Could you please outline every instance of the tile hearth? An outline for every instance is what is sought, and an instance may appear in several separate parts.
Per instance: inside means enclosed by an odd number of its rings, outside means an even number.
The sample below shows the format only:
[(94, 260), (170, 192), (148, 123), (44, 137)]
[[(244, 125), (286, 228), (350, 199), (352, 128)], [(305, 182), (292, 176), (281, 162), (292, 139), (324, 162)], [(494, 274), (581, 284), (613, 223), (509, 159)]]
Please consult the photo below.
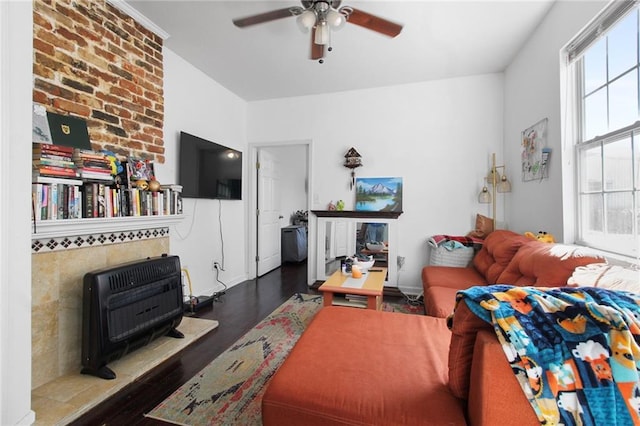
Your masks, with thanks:
[(187, 317), (183, 317), (182, 322), (177, 328), (185, 335), (185, 339), (176, 339), (164, 336), (116, 361), (110, 363), (109, 367), (115, 371), (118, 376), (113, 380), (105, 380), (95, 377), (78, 373), (65, 375), (32, 390), (32, 408), (36, 414), (35, 426), (42, 425), (66, 424), (77, 418), (160, 364), (215, 328), (219, 325), (218, 321)]

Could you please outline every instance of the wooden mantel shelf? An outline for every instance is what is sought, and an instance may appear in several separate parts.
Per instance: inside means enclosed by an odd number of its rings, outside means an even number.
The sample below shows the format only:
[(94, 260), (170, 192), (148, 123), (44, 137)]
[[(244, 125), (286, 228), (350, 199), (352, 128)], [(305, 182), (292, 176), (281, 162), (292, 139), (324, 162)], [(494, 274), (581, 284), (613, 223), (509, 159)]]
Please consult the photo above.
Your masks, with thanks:
[(33, 221), (32, 224), (32, 240), (36, 239), (64, 237), (96, 233), (132, 231), (153, 227), (163, 227), (177, 224), (184, 219), (184, 215), (180, 214), (178, 215), (150, 216), (136, 216), (109, 218), (90, 218), (38, 221), (35, 228), (36, 232), (33, 232)]
[(310, 210), (318, 217), (325, 217), (348, 218), (385, 219), (397, 219), (403, 212), (365, 211), (349, 211), (327, 210)]

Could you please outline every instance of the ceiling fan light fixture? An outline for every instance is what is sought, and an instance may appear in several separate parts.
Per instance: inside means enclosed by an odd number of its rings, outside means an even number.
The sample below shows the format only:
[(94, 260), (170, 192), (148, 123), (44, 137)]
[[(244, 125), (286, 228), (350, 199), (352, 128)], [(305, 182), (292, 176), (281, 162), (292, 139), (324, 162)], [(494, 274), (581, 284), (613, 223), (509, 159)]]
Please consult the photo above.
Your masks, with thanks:
[(308, 9), (297, 16), (296, 21), (300, 30), (304, 33), (307, 33), (316, 23), (317, 17), (315, 11), (312, 9)]
[(346, 17), (342, 13), (332, 8), (326, 13), (326, 20), (328, 25), (335, 30), (339, 30), (339, 29), (343, 28), (346, 23)]
[(330, 33), (329, 27), (324, 20), (317, 23), (314, 42), (318, 45), (325, 45), (329, 43)]

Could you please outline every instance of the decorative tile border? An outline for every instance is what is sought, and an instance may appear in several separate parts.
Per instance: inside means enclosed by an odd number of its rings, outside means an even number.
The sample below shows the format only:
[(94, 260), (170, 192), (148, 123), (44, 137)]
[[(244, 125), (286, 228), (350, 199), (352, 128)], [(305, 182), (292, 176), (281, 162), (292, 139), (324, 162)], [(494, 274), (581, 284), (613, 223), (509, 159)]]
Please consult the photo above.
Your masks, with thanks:
[(73, 249), (80, 248), (104, 246), (114, 244), (167, 237), (169, 234), (169, 227), (162, 227), (158, 228), (139, 229), (130, 231), (99, 233), (42, 239), (32, 239), (32, 254)]

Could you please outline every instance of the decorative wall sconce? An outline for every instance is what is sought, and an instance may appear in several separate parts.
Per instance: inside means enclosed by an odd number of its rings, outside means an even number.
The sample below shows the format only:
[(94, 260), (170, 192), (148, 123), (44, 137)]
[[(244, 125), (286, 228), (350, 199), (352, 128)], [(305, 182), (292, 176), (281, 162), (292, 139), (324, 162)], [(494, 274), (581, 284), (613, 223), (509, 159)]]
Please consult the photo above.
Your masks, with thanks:
[(345, 161), (344, 166), (351, 169), (351, 173), (350, 190), (352, 190), (355, 183), (355, 168), (362, 166), (361, 160), (361, 156), (352, 146), (345, 155)]
[[(492, 217), (494, 228), (496, 230), (496, 192), (503, 193), (511, 192), (511, 185), (506, 176), (504, 171), (505, 167), (504, 165), (498, 166), (496, 164), (496, 154), (492, 153), (492, 165), (487, 175), (484, 179), (484, 185), (478, 197), (478, 201), (485, 204), (492, 203)], [(503, 173), (502, 176), (497, 169), (502, 169)], [(489, 192), (487, 185), (491, 185), (491, 192)]]

